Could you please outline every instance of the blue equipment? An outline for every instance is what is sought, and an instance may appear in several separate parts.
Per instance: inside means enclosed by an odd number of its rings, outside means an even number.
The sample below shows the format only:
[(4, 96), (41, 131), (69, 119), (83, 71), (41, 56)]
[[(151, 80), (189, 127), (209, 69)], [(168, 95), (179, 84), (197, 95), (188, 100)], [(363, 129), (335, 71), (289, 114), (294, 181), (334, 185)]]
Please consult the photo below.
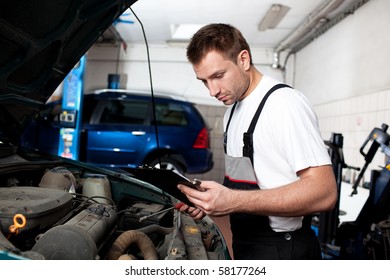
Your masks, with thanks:
[(60, 117), (60, 125), (61, 125), (59, 138), (58, 155), (60, 156), (77, 160), (79, 159), (80, 133), (81, 127), (83, 84), (83, 76), (85, 69), (86, 56), (83, 56), (78, 63), (70, 72), (65, 79), (63, 87), (62, 110)]

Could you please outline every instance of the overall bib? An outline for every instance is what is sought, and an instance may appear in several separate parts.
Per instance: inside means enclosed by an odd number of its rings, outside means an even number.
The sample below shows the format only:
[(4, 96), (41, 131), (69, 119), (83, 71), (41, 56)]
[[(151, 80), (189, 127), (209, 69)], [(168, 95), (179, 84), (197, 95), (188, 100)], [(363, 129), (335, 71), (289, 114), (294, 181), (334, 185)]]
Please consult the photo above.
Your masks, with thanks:
[[(319, 243), (311, 227), (311, 217), (304, 217), (301, 229), (293, 231), (285, 232), (276, 232), (270, 227), (268, 216), (257, 215), (245, 213), (234, 213), (230, 215), (231, 230), (233, 235), (233, 245), (234, 259), (321, 259), (321, 253)], [(227, 155), (227, 134), (230, 122), (233, 115), (236, 104), (234, 104), (228, 120), (224, 136), (225, 164), (226, 174), (224, 180), (224, 185), (229, 188), (244, 190), (255, 190), (259, 188), (253, 166), (253, 133), (258, 119), (267, 99), (273, 91), (283, 87), (288, 87), (288, 85), (282, 84), (278, 84), (269, 90), (261, 102), (251, 122), (247, 132), (243, 136), (243, 157), (234, 157)]]

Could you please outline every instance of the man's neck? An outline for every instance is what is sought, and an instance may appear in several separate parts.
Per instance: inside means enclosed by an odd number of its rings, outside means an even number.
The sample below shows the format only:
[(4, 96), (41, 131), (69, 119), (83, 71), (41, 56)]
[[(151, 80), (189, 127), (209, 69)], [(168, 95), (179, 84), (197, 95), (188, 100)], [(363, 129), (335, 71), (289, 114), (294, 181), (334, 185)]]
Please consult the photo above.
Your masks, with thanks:
[(249, 86), (247, 90), (244, 98), (251, 94), (258, 85), (260, 82), (263, 76), (263, 74), (259, 71), (253, 66), (252, 66), (249, 73), (250, 77), (250, 82)]

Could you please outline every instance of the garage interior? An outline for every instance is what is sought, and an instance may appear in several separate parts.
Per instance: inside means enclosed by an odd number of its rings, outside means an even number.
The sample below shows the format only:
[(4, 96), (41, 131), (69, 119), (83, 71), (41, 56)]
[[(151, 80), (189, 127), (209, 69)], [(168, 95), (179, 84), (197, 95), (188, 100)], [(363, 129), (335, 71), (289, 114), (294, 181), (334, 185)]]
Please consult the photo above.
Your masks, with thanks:
[[(294, 17), (294, 5), (300, 6), (299, 1), (279, 1), (292, 7), (280, 25), (265, 32), (272, 32), (277, 39), (267, 40), (262, 44), (261, 39), (251, 42), (251, 38), (261, 37), (262, 32), (257, 30), (257, 25), (267, 8), (272, 5), (272, 1), (249, 1), (241, 8), (229, 11), (228, 7), (233, 5), (233, 1), (225, 1), (221, 4), (204, 1), (197, 1), (196, 6), (200, 7), (204, 6), (214, 10), (221, 6), (226, 13), (206, 15), (196, 21), (228, 22), (240, 28), (248, 25), (244, 20), (249, 9), (256, 10), (256, 22), (248, 16), (256, 25), (243, 36), (249, 36), (255, 65), (265, 73), (286, 82), (306, 94), (314, 106), (318, 116), (321, 131), (324, 139), (328, 141), (333, 133), (341, 133), (344, 137), (343, 149), (346, 163), (352, 166), (363, 166), (365, 160), (358, 151), (371, 130), (390, 120), (389, 67), (389, 53), (386, 47), (390, 39), (383, 30), (390, 20), (385, 12), (390, 4), (384, 0), (372, 0), (370, 1), (310, 1), (312, 9), (300, 7), (306, 13), (300, 15), (302, 23), (292, 28), (293, 23), (288, 22), (289, 13)], [(193, 71), (186, 60), (185, 53), (186, 41), (161, 40), (168, 26), (157, 27), (153, 18), (158, 13), (160, 18), (176, 9), (180, 12), (192, 8), (182, 1), (161, 1), (158, 11), (152, 12), (148, 1), (139, 1), (133, 5), (133, 9), (143, 24), (149, 48), (152, 78), (154, 90), (180, 95), (195, 103), (212, 128), (212, 143), (215, 165), (210, 172), (196, 176), (200, 179), (206, 178), (221, 181), (224, 175), (221, 139), (222, 131), (222, 118), (225, 107), (209, 96), (205, 87), (195, 79)], [(118, 23), (116, 30), (122, 35), (128, 29), (129, 39), (135, 37), (134, 41), (126, 41), (125, 45), (117, 38), (103, 40), (95, 44), (87, 54), (87, 60), (85, 82), (85, 91), (107, 87), (107, 78), (110, 73), (120, 74), (120, 87), (131, 89), (150, 89), (148, 70), (147, 52), (140, 25), (129, 11), (124, 18), (135, 23)], [(374, 168), (382, 165), (386, 162), (384, 153), (378, 153), (369, 168)], [(332, 20), (327, 20), (325, 13), (315, 9), (316, 5), (331, 11)], [(353, 170), (344, 175), (353, 178), (358, 175)], [(369, 175), (365, 175), (363, 182), (369, 181)], [(275, 65), (275, 56), (279, 56), (278, 65)], [(250, 7), (260, 5), (262, 9), (254, 9)], [(280, 29), (286, 34), (287, 39), (283, 38)], [(325, 20), (327, 24), (319, 24)], [(306, 36), (303, 41), (299, 38)]]
[[(132, 6), (132, 11), (125, 12), (116, 25), (111, 27), (88, 52), (85, 82), (85, 91), (107, 87), (107, 76), (112, 73), (120, 75), (120, 88), (149, 90), (153, 83), (153, 90), (172, 93), (184, 97), (195, 104), (211, 127), (211, 144), (214, 161), (214, 169), (204, 174), (194, 174), (193, 178), (222, 182), (224, 177), (224, 155), (222, 145), (224, 105), (210, 97), (205, 87), (195, 79), (193, 71), (186, 60), (185, 51), (189, 38), (173, 38), (171, 31), (179, 30), (181, 23), (194, 23), (196, 28), (208, 22), (224, 22), (232, 24), (241, 30), (251, 46), (255, 65), (263, 72), (293, 86), (307, 95), (316, 110), (323, 139), (328, 142), (334, 134), (342, 134), (344, 160), (347, 165), (357, 168), (344, 168), (342, 172), (343, 189), (340, 209), (347, 216), (340, 216), (342, 220), (355, 219), (368, 196), (367, 187), (370, 183), (372, 170), (384, 167), (388, 158), (385, 153), (378, 151), (359, 179), (359, 198), (351, 198), (349, 190), (359, 177), (359, 169), (365, 165), (366, 159), (359, 151), (372, 130), (390, 122), (390, 91), (389, 68), (390, 54), (385, 46), (390, 45), (390, 37), (384, 30), (390, 23), (387, 12), (390, 8), (390, 2), (385, 0), (346, 0), (321, 0), (308, 2), (288, 0), (276, 3), (289, 7), (279, 24), (268, 29), (260, 26), (260, 21), (274, 1), (246, 1), (236, 8), (234, 0), (214, 1), (200, 0), (192, 3), (171, 0), (163, 1), (153, 1), (153, 5), (147, 1), (139, 1)], [(190, 17), (185, 10), (195, 11)]]

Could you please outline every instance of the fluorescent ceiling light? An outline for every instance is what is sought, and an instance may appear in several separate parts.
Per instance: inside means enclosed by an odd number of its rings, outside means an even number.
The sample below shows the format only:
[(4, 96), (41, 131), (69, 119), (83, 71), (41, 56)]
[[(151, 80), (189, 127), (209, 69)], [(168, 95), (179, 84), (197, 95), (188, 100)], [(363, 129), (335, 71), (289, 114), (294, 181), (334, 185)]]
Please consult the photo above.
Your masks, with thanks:
[(197, 31), (202, 27), (205, 25), (197, 24), (171, 24), (171, 28), (172, 40), (179, 40), (177, 41), (185, 40), (189, 40), (194, 34)]
[(272, 29), (276, 27), (290, 9), (290, 7), (284, 5), (278, 4), (273, 4), (264, 17), (258, 26), (258, 30), (260, 31), (264, 31), (267, 29)]

